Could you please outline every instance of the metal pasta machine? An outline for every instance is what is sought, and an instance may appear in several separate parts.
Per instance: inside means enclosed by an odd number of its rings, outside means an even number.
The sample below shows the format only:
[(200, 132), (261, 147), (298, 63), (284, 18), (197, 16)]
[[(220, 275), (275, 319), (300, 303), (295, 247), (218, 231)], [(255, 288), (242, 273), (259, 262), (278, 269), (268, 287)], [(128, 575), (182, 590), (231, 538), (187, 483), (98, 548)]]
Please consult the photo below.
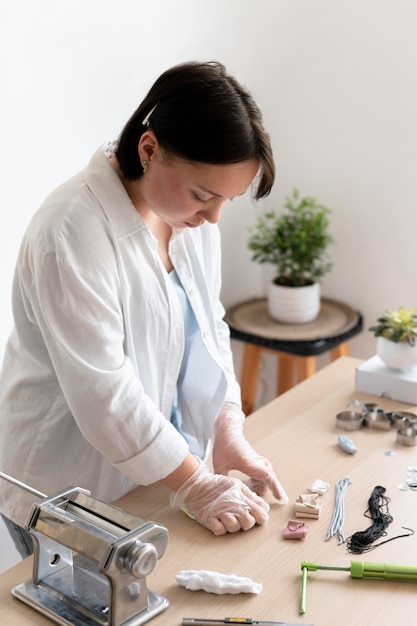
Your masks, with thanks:
[(32, 505), (27, 525), (34, 542), (33, 578), (15, 587), (12, 591), (14, 596), (62, 626), (140, 626), (169, 606), (168, 600), (147, 588), (146, 576), (152, 572), (159, 558), (163, 557), (168, 541), (168, 529), (151, 521), (145, 521), (111, 505), (106, 504), (92, 497), (89, 491), (76, 487), (71, 487), (48, 497), (0, 471), (0, 477), (28, 491), (41, 500)]

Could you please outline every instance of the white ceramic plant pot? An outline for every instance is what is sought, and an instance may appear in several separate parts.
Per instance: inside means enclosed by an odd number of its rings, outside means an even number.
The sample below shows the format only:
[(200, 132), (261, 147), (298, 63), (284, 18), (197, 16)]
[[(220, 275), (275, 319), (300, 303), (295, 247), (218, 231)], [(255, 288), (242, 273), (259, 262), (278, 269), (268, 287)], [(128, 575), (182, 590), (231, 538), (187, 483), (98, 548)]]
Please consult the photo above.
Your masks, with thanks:
[(268, 311), (270, 316), (278, 322), (293, 324), (299, 324), (308, 322), (314, 320), (320, 312), (320, 283), (301, 287), (290, 287), (278, 285), (272, 282), (270, 285), (268, 295)]
[(417, 345), (413, 346), (410, 345), (406, 342), (394, 342), (382, 337), (378, 337), (377, 340), (376, 353), (387, 366), (399, 370), (406, 370), (413, 367), (417, 367)]

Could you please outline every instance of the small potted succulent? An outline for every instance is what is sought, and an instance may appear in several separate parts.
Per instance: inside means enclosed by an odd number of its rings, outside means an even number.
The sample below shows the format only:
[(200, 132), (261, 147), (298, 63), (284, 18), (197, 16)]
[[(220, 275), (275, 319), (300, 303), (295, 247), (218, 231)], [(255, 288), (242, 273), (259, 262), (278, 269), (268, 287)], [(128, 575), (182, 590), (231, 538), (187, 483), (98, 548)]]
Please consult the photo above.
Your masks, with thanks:
[(268, 309), (271, 316), (278, 321), (289, 323), (302, 323), (310, 321), (318, 315), (320, 308), (320, 280), (333, 266), (327, 254), (328, 246), (334, 241), (328, 230), (330, 209), (311, 196), (300, 197), (298, 190), (294, 189), (292, 195), (285, 198), (284, 211), (280, 213), (270, 212), (259, 218), (249, 232), (248, 248), (252, 251), (252, 260), (261, 263), (266, 263), (275, 266), (275, 275), (268, 294)]
[(377, 339), (377, 346), (376, 350), (377, 354), (386, 365), (395, 369), (408, 369), (406, 368), (417, 366), (417, 308), (407, 309), (402, 306), (395, 310), (386, 310), (383, 315), (377, 319), (377, 323), (369, 328)]

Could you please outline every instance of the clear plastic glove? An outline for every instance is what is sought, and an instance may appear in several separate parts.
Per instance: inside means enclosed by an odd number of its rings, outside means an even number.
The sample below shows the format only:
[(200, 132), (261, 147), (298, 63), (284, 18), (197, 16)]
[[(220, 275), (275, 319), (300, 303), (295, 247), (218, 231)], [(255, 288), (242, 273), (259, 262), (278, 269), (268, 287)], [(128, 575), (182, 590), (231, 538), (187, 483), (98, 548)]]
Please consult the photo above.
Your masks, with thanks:
[(269, 488), (277, 501), (283, 504), (288, 502), (288, 497), (277, 478), (270, 462), (255, 451), (245, 438), (243, 432), (244, 415), (236, 405), (225, 403), (214, 425), (213, 458), (213, 466), (216, 473), (227, 475), (232, 470), (237, 470), (247, 475), (250, 479), (250, 486), (259, 496), (264, 496)]
[(185, 506), (188, 513), (198, 522), (209, 529), (216, 535), (222, 535), (228, 532), (235, 532), (252, 528), (256, 524), (262, 525), (268, 518), (269, 505), (239, 479), (213, 473), (201, 460), (199, 467), (171, 498), (171, 506)]

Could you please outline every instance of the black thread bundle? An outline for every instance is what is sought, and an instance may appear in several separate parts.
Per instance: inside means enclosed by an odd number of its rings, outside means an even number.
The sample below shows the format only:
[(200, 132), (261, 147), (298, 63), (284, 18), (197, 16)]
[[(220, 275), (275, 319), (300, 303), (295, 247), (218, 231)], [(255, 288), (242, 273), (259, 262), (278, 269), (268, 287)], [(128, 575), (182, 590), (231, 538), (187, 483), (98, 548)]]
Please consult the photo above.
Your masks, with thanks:
[(393, 517), (390, 515), (388, 505), (391, 499), (384, 495), (385, 488), (377, 485), (374, 489), (368, 502), (368, 508), (364, 515), (375, 522), (369, 528), (364, 531), (358, 531), (348, 538), (346, 542), (348, 552), (356, 554), (362, 554), (393, 540), (398, 538), (410, 536), (414, 534), (414, 530), (404, 527), (402, 527), (410, 532), (404, 534), (398, 535), (374, 545), (370, 545), (380, 537), (387, 535), (386, 530), (389, 524), (393, 521)]
[(368, 501), (368, 508), (364, 515), (368, 518), (373, 520), (373, 524), (365, 530), (356, 532), (346, 540), (347, 550), (351, 553), (360, 554), (371, 550), (378, 546), (370, 545), (379, 538), (386, 535), (386, 529), (393, 520), (393, 517), (390, 515), (388, 506), (390, 499), (385, 494), (386, 489), (381, 486), (376, 486), (373, 490), (371, 496)]

